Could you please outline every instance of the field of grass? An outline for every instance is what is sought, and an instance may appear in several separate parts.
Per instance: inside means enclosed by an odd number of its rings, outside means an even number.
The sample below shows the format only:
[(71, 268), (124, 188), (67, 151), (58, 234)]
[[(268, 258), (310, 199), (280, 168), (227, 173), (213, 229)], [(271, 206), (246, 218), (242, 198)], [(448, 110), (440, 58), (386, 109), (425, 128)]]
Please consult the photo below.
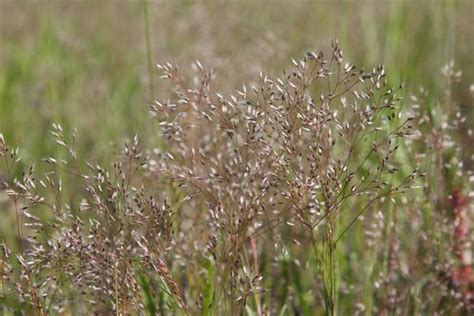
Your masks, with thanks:
[(317, 1), (207, 1), (116, 1), (0, 1), (0, 242), (3, 250), (1, 260), (0, 314), (11, 315), (136, 315), (468, 315), (474, 311), (474, 282), (472, 267), (474, 195), (474, 61), (473, 1)]

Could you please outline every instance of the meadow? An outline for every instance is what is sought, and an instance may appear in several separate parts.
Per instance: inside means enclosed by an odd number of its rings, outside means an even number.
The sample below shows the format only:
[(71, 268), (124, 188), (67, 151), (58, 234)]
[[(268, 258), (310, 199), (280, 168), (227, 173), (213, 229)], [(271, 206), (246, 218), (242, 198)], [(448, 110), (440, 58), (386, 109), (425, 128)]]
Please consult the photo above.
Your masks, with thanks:
[(1, 1), (0, 8), (0, 232), (1, 259), (0, 314), (11, 315), (470, 315), (474, 309), (474, 278), (472, 270), (474, 195), (474, 124), (473, 1), (391, 1), (377, 2), (183, 1), (131, 2)]

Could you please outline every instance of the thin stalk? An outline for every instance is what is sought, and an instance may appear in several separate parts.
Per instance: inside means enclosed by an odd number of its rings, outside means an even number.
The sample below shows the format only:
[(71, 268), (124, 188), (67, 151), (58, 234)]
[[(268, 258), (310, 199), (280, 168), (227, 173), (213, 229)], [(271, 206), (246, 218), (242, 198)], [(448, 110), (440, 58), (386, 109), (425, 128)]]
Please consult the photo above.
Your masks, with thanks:
[(320, 249), (318, 246), (317, 241), (312, 232), (311, 235), (312, 248), (316, 259), (319, 263), (320, 267), (320, 276), (323, 284), (323, 288), (325, 308), (324, 315), (331, 316), (336, 315), (336, 306), (335, 302), (336, 298), (335, 269), (334, 253), (335, 247), (332, 241), (333, 237), (331, 235), (328, 231)]
[(150, 27), (149, 18), (148, 1), (144, 0), (143, 5), (144, 3), (144, 22), (146, 47), (147, 61), (148, 72), (149, 80), (149, 96), (150, 100), (153, 100), (155, 94), (154, 93), (154, 86), (153, 71), (152, 56), (152, 52), (150, 36)]
[(16, 215), (16, 223), (17, 233), (19, 241), (19, 246), (22, 253), (23, 251), (23, 239), (21, 231), (21, 216), (20, 211), (18, 206), (18, 202), (16, 197), (14, 197), (14, 201), (13, 199)]
[[(258, 263), (258, 261), (257, 242), (255, 238), (250, 238), (250, 240), (253, 256), (253, 261), (254, 271), (256, 278), (259, 274)], [(258, 316), (259, 315), (263, 315), (262, 310), (260, 299), (260, 295), (258, 291), (254, 293), (257, 309)]]

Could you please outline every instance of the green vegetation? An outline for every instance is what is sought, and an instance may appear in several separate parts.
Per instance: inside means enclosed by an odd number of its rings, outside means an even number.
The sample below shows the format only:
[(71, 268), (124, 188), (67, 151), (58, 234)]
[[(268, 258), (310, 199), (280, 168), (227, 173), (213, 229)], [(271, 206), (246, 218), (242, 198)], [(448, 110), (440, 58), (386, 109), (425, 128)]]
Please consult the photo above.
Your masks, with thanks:
[(474, 83), (472, 2), (391, 2), (384, 4), (348, 2), (141, 2), (29, 2), (5, 1), (0, 3), (0, 221), (1, 266), (0, 311), (5, 314), (76, 314), (303, 315), (434, 315), (465, 315), (472, 312), (474, 296), (472, 267), (474, 176), (473, 172)]

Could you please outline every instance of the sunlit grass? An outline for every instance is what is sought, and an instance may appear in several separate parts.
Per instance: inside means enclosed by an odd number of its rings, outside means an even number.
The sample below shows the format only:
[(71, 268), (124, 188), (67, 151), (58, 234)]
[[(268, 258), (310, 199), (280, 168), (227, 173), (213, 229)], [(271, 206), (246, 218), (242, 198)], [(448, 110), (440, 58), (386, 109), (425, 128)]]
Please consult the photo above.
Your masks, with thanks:
[[(12, 191), (5, 191), (0, 182), (0, 241), (14, 252), (9, 260), (2, 259), (2, 269), (11, 263), (16, 276), (24, 272), (14, 257), (21, 252), (17, 215), (30, 197), (14, 184), (15, 179), (28, 186), (28, 166), (35, 165), (35, 180), (52, 177), (44, 190), (36, 183), (50, 205), (36, 207), (34, 215), (47, 222), (58, 216), (62, 229), (72, 228), (68, 216), (101, 221), (101, 231), (115, 242), (127, 244), (133, 237), (118, 233), (145, 225), (146, 246), (162, 251), (156, 267), (147, 266), (145, 248), (137, 246), (140, 256), (117, 255), (107, 242), (102, 245), (110, 258), (125, 258), (113, 271), (103, 266), (114, 280), (113, 294), (101, 297), (101, 312), (117, 313), (140, 310), (149, 314), (203, 314), (294, 315), (401, 313), (430, 315), (436, 313), (463, 314), (460, 296), (472, 293), (472, 280), (466, 283), (469, 268), (459, 254), (472, 238), (463, 233), (464, 225), (472, 233), (471, 215), (473, 151), (472, 143), (474, 83), (472, 2), (391, 2), (386, 4), (339, 2), (203, 2), (121, 3), (107, 2), (41, 3), (5, 1), (0, 3), (0, 146), (20, 147), (21, 161), (10, 166), (7, 153), (0, 157), (0, 180), (21, 193), (17, 202)], [(187, 105), (185, 88), (195, 87), (201, 63), (213, 71), (211, 100), (217, 101), (216, 91), (228, 98), (245, 84), (248, 90), (262, 83), (261, 72), (276, 81), (290, 61), (316, 49), (328, 52), (334, 38), (338, 39), (347, 60), (369, 71), (378, 64), (385, 64), (387, 84), (397, 93), (396, 111), (379, 115), (388, 130), (412, 114), (417, 118), (410, 125), (416, 135), (398, 144), (383, 191), (386, 197), (365, 210), (370, 198), (362, 194), (334, 208), (342, 215), (322, 221), (324, 230), (305, 232), (309, 220), (293, 221), (289, 216), (304, 199), (299, 195), (303, 181), (295, 176), (295, 166), (288, 164), (287, 184), (294, 182), (290, 206), (276, 204), (265, 210), (265, 216), (283, 213), (284, 221), (240, 246), (229, 246), (234, 240), (221, 228), (208, 225), (228, 223), (212, 217), (220, 214), (211, 195), (220, 191), (200, 186), (201, 176), (180, 184), (191, 172), (205, 173), (228, 163), (237, 153), (218, 164), (218, 149), (209, 155), (213, 160), (194, 161), (196, 155), (187, 154), (163, 173), (153, 169), (169, 158), (161, 152), (179, 153), (185, 146), (217, 146), (215, 142), (208, 143), (221, 129), (197, 128), (181, 142), (171, 133), (171, 141), (162, 136), (168, 125), (159, 125), (150, 118), (150, 106), (171, 99)], [(59, 313), (60, 306), (52, 306), (57, 294), (45, 297), (46, 307), (36, 302), (30, 283), (21, 280), (23, 293), (5, 295), (8, 285), (1, 283), (0, 305), (28, 313)], [(359, 177), (370, 179), (380, 163), (379, 157), (370, 155), (379, 132), (363, 136), (359, 149), (354, 149), (355, 162), (367, 157), (357, 170)], [(130, 152), (124, 154), (123, 140), (129, 139), (127, 150), (134, 146), (133, 134), (140, 138), (140, 159), (150, 156), (155, 164), (133, 175)], [(110, 203), (134, 219), (99, 213), (83, 216), (84, 201)], [(179, 64), (181, 85), (171, 87), (159, 78), (163, 73), (154, 64)], [(388, 193), (414, 170), (427, 176), (413, 182), (413, 188), (391, 200)], [(63, 281), (69, 304), (65, 312), (85, 311), (75, 299), (75, 284)], [(58, 131), (59, 124), (65, 140), (73, 142), (76, 159), (62, 146)], [(133, 279), (124, 282), (133, 287), (128, 293), (118, 284), (121, 270)], [(236, 286), (238, 273), (264, 277)], [(327, 87), (318, 85), (304, 92), (317, 100)], [(174, 231), (146, 226), (147, 220), (154, 217), (158, 226), (167, 223)], [(333, 157), (345, 156), (348, 151), (338, 141)], [(106, 195), (118, 189), (123, 195), (112, 202)], [(157, 197), (157, 210), (140, 191)], [(165, 112), (152, 108), (159, 122), (165, 119)], [(232, 209), (232, 197), (225, 195), (220, 201)], [(136, 203), (144, 203), (144, 213), (135, 212)], [(207, 119), (230, 124), (207, 112)], [(272, 217), (257, 221), (273, 227)], [(235, 167), (236, 178), (248, 173)], [(111, 183), (99, 184), (101, 177), (110, 177)], [(277, 167), (263, 167), (261, 171), (276, 172)], [(190, 191), (186, 185), (195, 185), (201, 192)], [(441, 67), (453, 61), (454, 65), (441, 72)], [(160, 234), (167, 235), (167, 240), (153, 239)], [(216, 257), (212, 247), (225, 252)], [(42, 161), (50, 156), (59, 164)], [(232, 145), (241, 145), (243, 133)], [(246, 130), (241, 126), (233, 130), (238, 134)], [(386, 118), (399, 111), (403, 116)], [(351, 116), (341, 108), (337, 114)], [(236, 121), (244, 117), (237, 110)], [(29, 220), (22, 214), (20, 224)], [(98, 194), (103, 184), (108, 190)], [(111, 218), (122, 225), (111, 225)], [(89, 196), (91, 187), (98, 191)], [(248, 191), (242, 198), (256, 193)], [(196, 119), (204, 110), (194, 113)], [(246, 231), (235, 234), (246, 237)]]

